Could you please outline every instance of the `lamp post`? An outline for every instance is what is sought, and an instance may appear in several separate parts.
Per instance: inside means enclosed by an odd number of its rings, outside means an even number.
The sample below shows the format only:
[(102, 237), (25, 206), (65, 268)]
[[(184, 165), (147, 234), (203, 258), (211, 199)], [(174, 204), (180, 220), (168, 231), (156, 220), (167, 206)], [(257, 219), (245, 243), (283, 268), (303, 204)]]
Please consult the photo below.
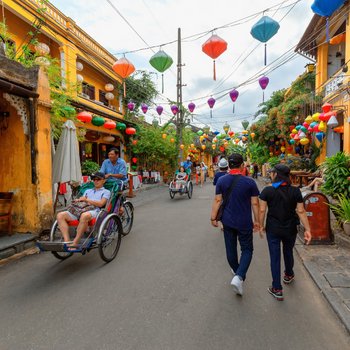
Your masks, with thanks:
[(223, 129), (227, 135), (228, 132), (230, 127), (227, 122), (226, 123), (223, 127)]

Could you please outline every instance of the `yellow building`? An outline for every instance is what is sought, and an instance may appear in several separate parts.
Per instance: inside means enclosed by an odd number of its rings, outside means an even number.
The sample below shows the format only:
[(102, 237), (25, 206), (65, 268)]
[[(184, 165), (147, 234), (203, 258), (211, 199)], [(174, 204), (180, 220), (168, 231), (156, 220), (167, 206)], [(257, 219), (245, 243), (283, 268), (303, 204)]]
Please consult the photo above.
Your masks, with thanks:
[(315, 99), (320, 96), (324, 101), (318, 107), (318, 112), (322, 112), (321, 105), (327, 102), (333, 106), (332, 110), (337, 112), (337, 116), (338, 126), (343, 126), (343, 132), (335, 132), (331, 129), (327, 127), (326, 138), (317, 163), (323, 162), (326, 156), (329, 157), (340, 151), (350, 152), (350, 132), (349, 105), (350, 97), (348, 64), (350, 60), (350, 33), (348, 5), (346, 2), (342, 7), (333, 14), (329, 19), (329, 42), (327, 42), (327, 27), (326, 18), (315, 14), (296, 48), (296, 52), (316, 63), (316, 81), (315, 86), (316, 90), (311, 99)]
[[(51, 170), (50, 93), (47, 75), (37, 67), (33, 86), (16, 80), (16, 67), (13, 71), (13, 76), (5, 75), (0, 66), (0, 112), (9, 112), (9, 118), (0, 115), (1, 136), (0, 141), (0, 163), (1, 167), (0, 182), (0, 192), (14, 192), (12, 216), (12, 232), (27, 232), (38, 233), (51, 226), (53, 213), (51, 185)], [(39, 41), (38, 46), (28, 46), (33, 51), (39, 46), (59, 62), (62, 76), (68, 77), (73, 84), (77, 81), (82, 83), (82, 88), (77, 100), (70, 103), (78, 111), (87, 111), (95, 117), (100, 117), (117, 123), (122, 122), (129, 126), (134, 125), (124, 119), (121, 99), (116, 88), (123, 81), (111, 68), (117, 59), (75, 24), (73, 20), (62, 13), (51, 4), (47, 4), (45, 9), (41, 14), (37, 11), (43, 6), (40, 0), (3, 0), (1, 11), (5, 14), (2, 18), (13, 37), (8, 43), (19, 56), (22, 48), (33, 37)], [(102, 126), (96, 127), (91, 122), (83, 124), (79, 122), (77, 126), (86, 130), (85, 141), (79, 143), (82, 162), (89, 159), (101, 164), (107, 156), (108, 150), (112, 146), (120, 148), (121, 155), (124, 159), (125, 141), (122, 134), (116, 129), (108, 130)], [(17, 89), (23, 87), (27, 90), (21, 95), (12, 94), (12, 86)], [(107, 91), (115, 95), (112, 100), (106, 100)], [(34, 107), (33, 113), (29, 110), (32, 102)], [(113, 91), (109, 91), (112, 84)]]

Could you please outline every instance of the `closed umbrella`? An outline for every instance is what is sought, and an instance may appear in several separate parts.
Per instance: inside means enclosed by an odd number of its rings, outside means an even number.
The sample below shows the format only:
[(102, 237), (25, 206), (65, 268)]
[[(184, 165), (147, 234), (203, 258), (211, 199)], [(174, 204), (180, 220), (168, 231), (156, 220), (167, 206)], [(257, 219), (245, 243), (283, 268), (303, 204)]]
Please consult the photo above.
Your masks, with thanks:
[[(63, 126), (63, 130), (61, 136), (56, 152), (54, 156), (52, 168), (52, 183), (59, 183), (58, 187), (62, 183), (67, 183), (74, 186), (79, 185), (81, 181), (82, 177), (80, 159), (79, 154), (77, 137), (76, 132), (76, 128), (74, 124), (71, 120), (67, 120)], [(54, 210), (56, 210), (58, 195), (56, 195), (55, 207)]]

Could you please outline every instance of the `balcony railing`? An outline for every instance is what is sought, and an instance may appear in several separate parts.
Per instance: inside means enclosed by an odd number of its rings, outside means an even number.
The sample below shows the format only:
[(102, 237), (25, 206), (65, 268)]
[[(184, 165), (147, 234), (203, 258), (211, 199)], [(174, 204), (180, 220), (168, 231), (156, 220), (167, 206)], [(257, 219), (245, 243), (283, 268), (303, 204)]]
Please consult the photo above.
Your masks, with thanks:
[(341, 71), (337, 75), (330, 79), (328, 83), (326, 84), (325, 93), (325, 97), (329, 96), (331, 94), (336, 91), (343, 82), (344, 82), (345, 78), (345, 72)]

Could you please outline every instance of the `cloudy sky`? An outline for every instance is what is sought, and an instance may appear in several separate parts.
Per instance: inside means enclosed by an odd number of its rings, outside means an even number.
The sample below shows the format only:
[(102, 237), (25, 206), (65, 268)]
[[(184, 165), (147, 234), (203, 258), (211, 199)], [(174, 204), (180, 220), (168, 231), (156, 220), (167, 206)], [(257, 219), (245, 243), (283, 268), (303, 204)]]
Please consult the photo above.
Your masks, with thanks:
[[(149, 63), (149, 59), (159, 50), (158, 46), (176, 40), (180, 27), (183, 40), (182, 47), (183, 79), (183, 100), (186, 107), (191, 100), (196, 104), (194, 124), (198, 126), (209, 124), (212, 130), (222, 131), (222, 127), (227, 121), (233, 131), (242, 131), (241, 121), (247, 119), (250, 123), (254, 122), (253, 116), (262, 100), (262, 91), (257, 81), (242, 86), (249, 78), (262, 76), (266, 70), (270, 82), (264, 93), (266, 99), (275, 90), (288, 87), (305, 69), (306, 59), (298, 55), (293, 55), (294, 47), (299, 41), (313, 15), (311, 8), (312, 0), (247, 0), (243, 1), (221, 0), (214, 1), (210, 0), (110, 0), (119, 13), (105, 0), (52, 0), (50, 1), (66, 15), (74, 19), (80, 27), (118, 58), (124, 57), (121, 53), (156, 46), (156, 48), (126, 54), (127, 58), (134, 64), (136, 68), (156, 72)], [(174, 65), (164, 73), (165, 89), (163, 96), (156, 102), (163, 105), (162, 123), (171, 116), (170, 107), (164, 104), (166, 98), (176, 101), (176, 81), (177, 43), (163, 46), (163, 50), (174, 59)], [(268, 66), (264, 69), (264, 45), (253, 39), (250, 33), (251, 27), (262, 17), (265, 10), (264, 14), (281, 23), (279, 31), (267, 44), (267, 60)], [(217, 28), (215, 33), (229, 43), (228, 48), (216, 61), (216, 70), (217, 80), (213, 81), (213, 63), (211, 58), (202, 52), (202, 44), (212, 35), (211, 31)], [(227, 92), (237, 87), (240, 94), (233, 113), (232, 102)], [(207, 101), (211, 96), (217, 100), (211, 118)], [(156, 114), (154, 105), (147, 114), (150, 122)], [(275, 70), (283, 54), (289, 61)], [(157, 83), (161, 91), (161, 74)], [(135, 31), (123, 20), (120, 13), (135, 30)]]

